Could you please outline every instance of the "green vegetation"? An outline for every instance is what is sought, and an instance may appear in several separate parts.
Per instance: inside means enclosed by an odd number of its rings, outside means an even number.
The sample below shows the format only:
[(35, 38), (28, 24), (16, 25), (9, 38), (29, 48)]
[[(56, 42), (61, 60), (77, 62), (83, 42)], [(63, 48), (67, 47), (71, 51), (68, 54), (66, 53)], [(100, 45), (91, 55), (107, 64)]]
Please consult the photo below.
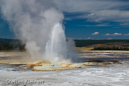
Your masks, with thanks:
[(75, 40), (76, 46), (79, 47), (94, 48), (91, 50), (129, 50), (129, 40)]
[[(127, 44), (127, 46), (129, 45), (129, 40), (75, 40), (75, 43), (77, 47), (85, 47), (90, 45), (94, 45), (94, 44), (112, 44), (112, 43), (122, 43), (123, 44), (124, 43), (125, 45), (124, 46), (126, 46), (126, 44)], [(125, 43), (127, 43), (125, 44)]]
[(125, 47), (96, 47), (92, 50), (129, 50), (129, 48)]
[[(88, 49), (99, 50), (129, 50), (129, 40), (75, 40), (76, 47), (86, 47), (86, 49), (87, 49), (90, 50)], [(0, 39), (0, 50), (3, 50), (1, 51), (6, 50), (25, 50), (25, 44), (23, 44), (19, 41), (21, 40), (15, 39)]]
[(0, 49), (1, 51), (8, 50), (25, 50), (24, 46), (25, 48), (25, 44), (22, 44), (19, 40), (15, 39), (0, 39)]

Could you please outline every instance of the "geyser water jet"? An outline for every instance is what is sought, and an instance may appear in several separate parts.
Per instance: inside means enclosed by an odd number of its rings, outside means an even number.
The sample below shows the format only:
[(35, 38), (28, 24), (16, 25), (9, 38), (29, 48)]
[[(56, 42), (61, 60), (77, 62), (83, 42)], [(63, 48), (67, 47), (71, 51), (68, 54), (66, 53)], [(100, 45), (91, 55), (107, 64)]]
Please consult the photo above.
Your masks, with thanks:
[(68, 42), (66, 42), (66, 40), (63, 27), (62, 26), (62, 22), (64, 18), (64, 16), (62, 12), (57, 9), (53, 3), (53, 1), (45, 0), (0, 0), (0, 7), (1, 12), (3, 15), (3, 19), (4, 19), (9, 23), (11, 30), (12, 28), (17, 38), (21, 40), (22, 42), (26, 44), (26, 49), (29, 54), (30, 58), (31, 56), (30, 60), (47, 60), (54, 62), (59, 62), (64, 61), (67, 59), (71, 59), (69, 58), (74, 57), (75, 53), (73, 53), (71, 46), (72, 43)]
[(46, 56), (47, 57), (54, 58), (54, 62), (56, 62), (67, 57), (67, 51), (66, 38), (64, 33), (64, 29), (63, 29), (61, 24), (60, 23), (56, 23), (58, 24), (55, 24), (50, 35), (50, 39), (48, 41), (46, 45), (46, 54), (45, 52)]

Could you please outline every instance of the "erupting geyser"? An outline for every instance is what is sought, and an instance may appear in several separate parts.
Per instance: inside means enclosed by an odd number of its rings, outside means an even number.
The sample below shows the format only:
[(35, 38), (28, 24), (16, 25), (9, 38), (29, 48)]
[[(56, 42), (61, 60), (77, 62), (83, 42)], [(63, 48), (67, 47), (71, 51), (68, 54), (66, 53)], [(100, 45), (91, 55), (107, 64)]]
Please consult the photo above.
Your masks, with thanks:
[(73, 46), (71, 42), (71, 41), (66, 42), (66, 40), (63, 27), (62, 26), (62, 22), (64, 18), (64, 16), (62, 12), (56, 8), (54, 3), (52, 2), (54, 1), (46, 0), (0, 0), (0, 6), (2, 15), (3, 13), (3, 18), (9, 23), (10, 27), (15, 33), (18, 39), (21, 39), (22, 42), (26, 44), (26, 49), (29, 54), (29, 56), (32, 58), (29, 58), (35, 61), (38, 60), (48, 60), (54, 63), (55, 62), (60, 62), (69, 61), (67, 60), (72, 58), (70, 57), (75, 57), (75, 52), (74, 54), (70, 46)]
[(61, 24), (60, 23), (56, 23), (58, 24), (54, 24), (56, 25), (54, 26), (50, 35), (50, 40), (47, 42), (46, 47), (46, 54), (45, 52), (47, 58), (48, 57), (54, 58), (54, 61), (58, 61), (62, 59), (67, 57), (67, 51), (66, 40), (65, 36), (64, 31)]

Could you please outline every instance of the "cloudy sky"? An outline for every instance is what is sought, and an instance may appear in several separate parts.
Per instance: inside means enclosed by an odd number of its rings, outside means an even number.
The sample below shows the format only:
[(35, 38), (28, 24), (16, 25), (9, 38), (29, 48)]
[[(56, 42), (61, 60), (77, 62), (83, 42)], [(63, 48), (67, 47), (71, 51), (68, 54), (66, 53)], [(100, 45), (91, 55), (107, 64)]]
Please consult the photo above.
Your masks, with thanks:
[[(63, 12), (63, 13), (65, 17), (63, 23), (65, 27), (66, 36), (69, 37), (71, 37), (75, 39), (129, 39), (129, 0), (52, 0), (55, 8)], [(13, 33), (9, 28), (8, 22), (7, 22), (2, 19), (1, 12), (0, 14), (0, 38), (15, 38), (14, 34)]]

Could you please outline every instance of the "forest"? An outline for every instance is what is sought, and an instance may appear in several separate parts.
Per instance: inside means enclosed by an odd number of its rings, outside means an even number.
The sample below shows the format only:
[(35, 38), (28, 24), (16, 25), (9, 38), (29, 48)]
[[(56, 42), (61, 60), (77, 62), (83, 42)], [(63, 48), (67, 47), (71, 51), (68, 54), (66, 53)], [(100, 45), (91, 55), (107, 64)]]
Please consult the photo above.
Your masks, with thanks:
[[(94, 47), (94, 50), (129, 50), (129, 40), (74, 40), (75, 42), (75, 46), (78, 47)], [(0, 49), (1, 51), (8, 50), (15, 50), (13, 51), (18, 50), (25, 50), (25, 44), (23, 44), (20, 40), (16, 39), (6, 39), (0, 38)]]

